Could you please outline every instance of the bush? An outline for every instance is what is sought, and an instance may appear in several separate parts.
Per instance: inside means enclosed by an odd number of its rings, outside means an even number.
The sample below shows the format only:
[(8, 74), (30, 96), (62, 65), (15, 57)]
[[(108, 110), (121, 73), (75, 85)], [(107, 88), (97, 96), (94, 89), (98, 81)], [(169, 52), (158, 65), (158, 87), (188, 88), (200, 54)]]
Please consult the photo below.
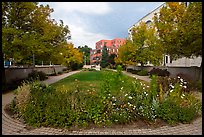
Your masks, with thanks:
[(152, 75), (163, 76), (169, 76), (170, 74), (169, 70), (168, 72), (167, 69), (162, 70), (162, 69), (157, 68), (153, 68), (149, 73), (151, 78)]
[(60, 75), (64, 73), (61, 71), (58, 72), (59, 76)]
[(63, 70), (63, 72), (69, 70), (67, 68), (63, 68), (62, 72)]
[(189, 123), (197, 116), (201, 113), (202, 109), (201, 103), (192, 96), (187, 94), (186, 95), (182, 94), (181, 97), (183, 98), (179, 98), (179, 96), (175, 98), (177, 100), (174, 100), (174, 98), (168, 97), (162, 102), (161, 102), (159, 107), (157, 113), (159, 117), (165, 120), (170, 124), (174, 124), (180, 122), (185, 123)]
[(19, 110), (19, 113), (22, 114), (25, 112), (26, 106), (30, 98), (31, 87), (29, 83), (26, 83), (24, 82), (21, 87), (20, 85), (15, 91), (16, 96), (15, 98), (15, 102), (16, 106)]
[(32, 72), (28, 74), (28, 80), (33, 81), (38, 80), (36, 79), (43, 80), (44, 80), (48, 78), (46, 74), (44, 72), (40, 71), (37, 71), (36, 70), (32, 71)]
[(195, 81), (193, 85), (194, 85), (194, 87), (197, 91), (202, 92), (202, 81), (200, 80), (196, 81)]
[(127, 68), (127, 72), (132, 72), (134, 70), (131, 68)]
[(136, 73), (139, 75), (142, 76), (147, 76), (148, 75), (148, 71), (146, 70), (142, 70)]

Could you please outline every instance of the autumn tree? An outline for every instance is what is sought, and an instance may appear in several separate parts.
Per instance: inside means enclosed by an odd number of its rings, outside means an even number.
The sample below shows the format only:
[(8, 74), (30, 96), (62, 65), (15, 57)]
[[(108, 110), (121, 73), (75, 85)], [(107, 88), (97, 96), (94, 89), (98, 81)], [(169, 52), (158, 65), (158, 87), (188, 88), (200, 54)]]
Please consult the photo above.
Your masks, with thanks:
[(202, 9), (202, 3), (200, 2), (190, 2), (190, 3), (186, 8), (186, 6), (185, 2), (167, 2), (165, 6), (160, 10), (159, 15), (155, 15), (154, 20), (157, 31), (159, 38), (159, 43), (164, 47), (165, 51), (166, 54), (170, 55), (171, 60), (175, 60), (182, 57), (191, 57), (196, 56), (196, 57), (200, 56), (202, 57)]
[(132, 43), (132, 41), (127, 39), (123, 45), (119, 47), (117, 55), (118, 56), (114, 59), (116, 64), (119, 65), (123, 64), (125, 66), (132, 64), (134, 64), (134, 62), (132, 56), (133, 51), (132, 53), (132, 51), (136, 50)]
[(158, 44), (155, 28), (154, 29), (153, 25), (147, 26), (147, 24), (143, 22), (140, 22), (140, 24), (134, 28), (133, 29), (132, 36), (132, 40), (127, 40), (125, 44), (119, 48), (119, 52), (116, 61), (117, 62), (121, 61), (121, 62), (126, 64), (124, 65), (132, 64), (136, 63), (136, 64), (140, 63), (141, 65), (141, 69), (143, 69), (144, 64), (147, 64), (148, 62), (154, 65), (158, 65), (161, 64), (162, 60), (163, 48)]
[(68, 67), (68, 69), (75, 70), (83, 66), (83, 53), (78, 50), (80, 49), (75, 48), (73, 44), (72, 43), (68, 44), (69, 45), (63, 47), (64, 50), (61, 53), (62, 59), (63, 57), (62, 63), (63, 65)]

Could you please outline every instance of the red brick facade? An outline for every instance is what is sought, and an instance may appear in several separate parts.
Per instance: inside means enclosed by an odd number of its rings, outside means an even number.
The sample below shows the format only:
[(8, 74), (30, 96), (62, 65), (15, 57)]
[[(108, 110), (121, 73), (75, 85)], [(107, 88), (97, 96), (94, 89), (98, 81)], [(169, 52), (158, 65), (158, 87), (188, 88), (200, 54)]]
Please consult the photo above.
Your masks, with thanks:
[(91, 50), (90, 53), (90, 62), (91, 66), (93, 64), (97, 64), (101, 61), (102, 55), (102, 51), (104, 46), (106, 45), (106, 46), (108, 50), (109, 55), (112, 54), (117, 54), (118, 50), (119, 47), (124, 44), (125, 40), (125, 39), (120, 38), (116, 38), (112, 40), (101, 40), (97, 42), (96, 43), (96, 49)]

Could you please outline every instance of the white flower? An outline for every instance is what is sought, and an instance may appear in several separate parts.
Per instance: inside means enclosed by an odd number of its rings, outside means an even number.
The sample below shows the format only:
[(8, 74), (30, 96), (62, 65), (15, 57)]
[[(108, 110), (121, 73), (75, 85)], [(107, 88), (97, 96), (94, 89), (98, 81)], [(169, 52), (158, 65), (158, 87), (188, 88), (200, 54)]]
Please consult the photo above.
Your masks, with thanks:
[(183, 96), (180, 97), (183, 99)]
[(114, 102), (113, 105), (116, 105)]
[(124, 87), (121, 87), (121, 91), (123, 88)]
[(170, 90), (171, 93), (173, 90)]
[(143, 91), (145, 88), (146, 87), (143, 87)]
[(185, 94), (182, 94), (182, 96), (185, 96)]
[(172, 85), (169, 86), (172, 88), (174, 88), (174, 86)]
[(126, 97), (128, 94), (125, 94)]
[(132, 99), (132, 97), (130, 96), (127, 98)]
[(185, 88), (187, 88), (187, 86), (182, 86)]
[(149, 86), (146, 87), (149, 88)]
[(183, 82), (183, 79), (181, 77), (180, 81)]
[(180, 79), (180, 76), (177, 77)]
[(113, 96), (112, 98), (114, 99), (116, 97)]
[(184, 84), (187, 84), (186, 80), (185, 82), (184, 80)]

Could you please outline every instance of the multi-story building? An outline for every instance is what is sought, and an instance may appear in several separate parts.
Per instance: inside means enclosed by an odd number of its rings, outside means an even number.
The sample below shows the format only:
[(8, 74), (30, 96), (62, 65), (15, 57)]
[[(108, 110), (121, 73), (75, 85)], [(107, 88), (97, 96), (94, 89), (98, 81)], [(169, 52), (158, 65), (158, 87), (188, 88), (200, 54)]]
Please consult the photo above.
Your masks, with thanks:
[(96, 49), (91, 50), (90, 53), (90, 64), (97, 64), (97, 66), (100, 62), (102, 58), (102, 51), (104, 46), (106, 46), (108, 51), (109, 55), (112, 54), (117, 54), (118, 50), (118, 48), (124, 44), (125, 40), (126, 39), (120, 38), (116, 38), (112, 40), (101, 40), (97, 42), (96, 43), (95, 49), (96, 47)]
[[(165, 66), (172, 66), (185, 67), (196, 66), (200, 67), (202, 59), (202, 57), (186, 58), (187, 57), (180, 58), (176, 60), (170, 61), (170, 56), (168, 55), (164, 55), (164, 57), (162, 65)], [(158, 16), (159, 15), (160, 9), (165, 6), (166, 6), (166, 3), (164, 3), (146, 15), (133, 25), (128, 29), (128, 39), (132, 40), (132, 34), (133, 28), (139, 25), (139, 23), (143, 21), (144, 22), (148, 25), (149, 24), (153, 22), (153, 18), (156, 12)], [(147, 62), (147, 66), (153, 66), (152, 64), (148, 63)], [(185, 2), (186, 6), (190, 5), (189, 4), (189, 2)], [(138, 65), (140, 65), (139, 63)]]

